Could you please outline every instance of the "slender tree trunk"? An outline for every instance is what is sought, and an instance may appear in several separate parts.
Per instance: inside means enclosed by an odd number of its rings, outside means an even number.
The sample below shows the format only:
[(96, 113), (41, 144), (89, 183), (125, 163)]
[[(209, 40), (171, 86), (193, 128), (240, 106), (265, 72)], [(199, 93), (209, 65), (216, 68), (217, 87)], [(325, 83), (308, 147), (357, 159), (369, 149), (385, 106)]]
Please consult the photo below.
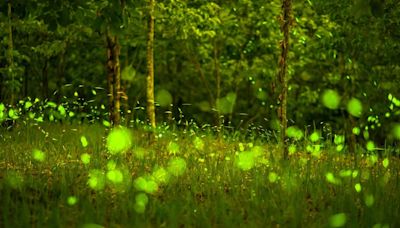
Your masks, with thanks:
[(117, 36), (114, 37), (115, 43), (113, 53), (115, 59), (114, 72), (114, 120), (114, 124), (119, 126), (120, 122), (120, 113), (121, 89), (121, 80), (120, 59), (120, 47)]
[(15, 80), (14, 75), (15, 73), (13, 68), (14, 68), (13, 50), (13, 46), (12, 19), (12, 6), (10, 0), (8, 3), (8, 20), (9, 18), (8, 25), (8, 36), (9, 34), (8, 41), (8, 53), (7, 57), (9, 69), (9, 73), (11, 74), (11, 93), (10, 104), (13, 105), (14, 103), (15, 97), (15, 93), (14, 89), (15, 85), (14, 80)]
[(64, 81), (65, 75), (65, 51), (63, 51), (60, 55), (59, 64), (58, 62), (57, 71), (57, 91), (58, 91), (56, 96), (57, 102), (61, 103), (62, 93), (62, 86)]
[(281, 49), (281, 53), (279, 61), (279, 70), (278, 79), (280, 83), (280, 91), (279, 98), (280, 106), (278, 114), (280, 120), (281, 130), (281, 138), (283, 154), (283, 159), (288, 159), (288, 149), (286, 132), (287, 128), (287, 98), (288, 88), (287, 65), (287, 58), (289, 46), (289, 31), (292, 19), (291, 16), (292, 4), (292, 0), (282, 0), (281, 30), (284, 37), (280, 44)]
[(149, 12), (148, 23), (147, 46), (147, 113), (148, 119), (152, 127), (155, 128), (156, 126), (155, 116), (154, 95), (154, 16), (155, 0), (149, 0)]
[(106, 36), (107, 42), (107, 83), (109, 103), (109, 108), (110, 122), (114, 125), (118, 125), (120, 122), (120, 99), (121, 95), (120, 90), (121, 90), (120, 73), (120, 63), (119, 59), (120, 53), (120, 47), (118, 42), (118, 38), (116, 35), (112, 35), (107, 32), (107, 38)]

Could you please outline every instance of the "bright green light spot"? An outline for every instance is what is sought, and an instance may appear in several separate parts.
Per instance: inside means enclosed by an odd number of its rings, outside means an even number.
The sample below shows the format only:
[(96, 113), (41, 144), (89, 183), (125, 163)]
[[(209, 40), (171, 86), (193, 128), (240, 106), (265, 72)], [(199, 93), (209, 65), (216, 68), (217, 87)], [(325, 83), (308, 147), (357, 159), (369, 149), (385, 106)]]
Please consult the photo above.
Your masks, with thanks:
[(335, 133), (334, 142), (336, 145), (343, 144), (345, 142), (345, 138), (344, 135), (336, 135)]
[(8, 114), (9, 117), (15, 120), (19, 118), (17, 112), (13, 109), (9, 109)]
[(169, 154), (177, 155), (175, 154), (179, 153), (180, 147), (177, 143), (173, 142), (170, 142), (167, 147), (167, 148), (169, 152)]
[(170, 174), (174, 176), (180, 176), (185, 172), (186, 168), (186, 162), (183, 158), (177, 157), (178, 158), (173, 158), (169, 160), (167, 169)]
[(59, 112), (61, 116), (65, 117), (66, 116), (66, 112), (65, 108), (61, 105), (59, 105), (57, 109), (58, 109), (58, 113)]
[(341, 98), (340, 99), (340, 95), (334, 90), (333, 90), (327, 89), (329, 90), (325, 90), (322, 96), (322, 102), (324, 105), (326, 107), (330, 109), (336, 109), (339, 107)]
[(67, 199), (67, 201), (68, 205), (72, 206), (76, 204), (78, 201), (77, 197), (73, 196), (69, 196)]
[(393, 125), (392, 132), (393, 136), (398, 140), (400, 140), (400, 124), (398, 123), (397, 123)]
[(347, 105), (347, 110), (352, 116), (356, 117), (360, 117), (362, 113), (363, 109), (361, 101), (356, 98), (351, 98)]
[(352, 173), (352, 175), (353, 179), (357, 177), (359, 172), (357, 171), (359, 170), (354, 170)]
[(310, 137), (311, 142), (317, 142), (320, 138), (320, 136), (318, 132), (314, 132), (310, 135), (309, 139)]
[(294, 144), (290, 145), (288, 149), (289, 155), (291, 155), (295, 153), (297, 149), (296, 146), (297, 145), (292, 145)]
[(0, 103), (0, 112), (4, 111), (5, 109), (5, 105), (2, 103)]
[(47, 108), (48, 107), (55, 108), (57, 107), (57, 104), (53, 102), (50, 101), (46, 103)]
[(339, 152), (343, 150), (344, 146), (345, 145), (341, 144), (336, 146), (336, 151)]
[(326, 179), (329, 183), (336, 184), (340, 184), (340, 179), (338, 179), (332, 174), (334, 173), (329, 172), (327, 173), (326, 174)]
[(371, 207), (374, 203), (374, 196), (371, 194), (369, 194), (365, 196), (365, 203), (367, 207)]
[(389, 166), (389, 159), (387, 158), (385, 158), (382, 162), (383, 167), (386, 168)]
[(77, 91), (75, 91), (74, 94), (75, 97), (78, 97), (79, 95)]
[(144, 193), (140, 193), (135, 196), (135, 211), (139, 213), (143, 213), (149, 200), (148, 196)]
[(92, 90), (92, 94), (95, 95), (97, 95), (97, 92), (94, 90)]
[(162, 107), (167, 107), (171, 105), (173, 100), (171, 93), (167, 90), (163, 89), (156, 93), (155, 99), (158, 104)]
[(352, 130), (353, 134), (355, 135), (359, 135), (361, 131), (359, 127), (354, 127)]
[(152, 178), (157, 182), (155, 183), (162, 184), (166, 184), (169, 180), (170, 176), (166, 169), (162, 167), (159, 167), (155, 168), (152, 174)]
[(368, 130), (364, 130), (363, 133), (364, 140), (365, 138), (366, 140), (369, 139), (369, 134)]
[(150, 178), (138, 177), (138, 178), (134, 180), (134, 187), (139, 191), (143, 191), (149, 194), (153, 194), (157, 192), (158, 190), (158, 185), (155, 181)]
[(147, 205), (136, 203), (134, 205), (134, 209), (137, 213), (142, 214), (145, 212), (146, 206)]
[(278, 175), (274, 172), (270, 172), (268, 176), (269, 182), (273, 183), (277, 181), (278, 177)]
[(81, 159), (82, 163), (86, 165), (90, 163), (91, 157), (88, 153), (84, 153), (81, 155)]
[(88, 142), (85, 136), (81, 136), (80, 140), (83, 147), (87, 147), (88, 146)]
[(342, 177), (350, 177), (352, 174), (352, 170), (342, 170), (339, 172), (339, 176)]
[(107, 138), (107, 147), (110, 153), (113, 154), (123, 153), (124, 152), (130, 148), (132, 144), (131, 135), (130, 131), (128, 129), (121, 127), (117, 127), (119, 128), (114, 128), (110, 133)]
[(31, 106), (32, 108), (32, 102), (28, 101), (27, 101), (24, 106), (25, 110), (28, 110)]
[(238, 154), (238, 159), (237, 157), (236, 165), (241, 169), (245, 171), (249, 170), (253, 168), (255, 164), (255, 160), (253, 155), (251, 152), (247, 151), (243, 151)]
[(342, 227), (346, 224), (347, 218), (346, 214), (344, 213), (337, 213), (339, 214), (332, 215), (329, 219), (329, 223), (331, 227)]
[(243, 152), (245, 148), (244, 149), (244, 144), (243, 143), (239, 143), (239, 149), (242, 153)]
[(75, 115), (75, 113), (71, 111), (68, 113), (69, 118), (70, 117), (76, 116)]
[(372, 164), (373, 166), (376, 162), (377, 164), (378, 158), (377, 156), (373, 154), (374, 155), (370, 155), (368, 158), (368, 164), (372, 166)]
[(89, 178), (88, 183), (89, 187), (95, 190), (100, 190), (104, 189), (105, 185), (105, 177), (104, 173), (100, 170), (94, 169), (95, 170), (91, 170), (89, 174)]
[(357, 193), (361, 192), (362, 188), (361, 184), (360, 183), (356, 183), (358, 184), (355, 184), (354, 189), (355, 187), (356, 192), (359, 192)]
[(34, 149), (32, 153), (32, 155), (33, 159), (37, 161), (42, 162), (44, 161), (46, 157), (45, 153), (40, 150), (36, 149)]
[(92, 223), (88, 223), (86, 224), (85, 224), (81, 227), (84, 228), (103, 228), (105, 227), (97, 224)]
[(204, 148), (204, 143), (202, 139), (198, 137), (195, 137), (194, 141), (194, 145), (197, 150), (203, 150)]
[(110, 127), (111, 125), (111, 123), (109, 121), (105, 120), (103, 120), (102, 123), (105, 127)]
[(287, 136), (290, 138), (294, 138), (296, 140), (300, 140), (304, 135), (304, 134), (298, 127), (294, 126), (290, 126), (289, 128), (288, 126), (287, 132)]
[(366, 144), (366, 148), (368, 151), (372, 151), (375, 150), (375, 145), (373, 141), (368, 141)]
[(122, 183), (123, 179), (123, 175), (121, 171), (117, 169), (114, 169), (107, 172), (107, 179), (114, 183), (115, 184)]

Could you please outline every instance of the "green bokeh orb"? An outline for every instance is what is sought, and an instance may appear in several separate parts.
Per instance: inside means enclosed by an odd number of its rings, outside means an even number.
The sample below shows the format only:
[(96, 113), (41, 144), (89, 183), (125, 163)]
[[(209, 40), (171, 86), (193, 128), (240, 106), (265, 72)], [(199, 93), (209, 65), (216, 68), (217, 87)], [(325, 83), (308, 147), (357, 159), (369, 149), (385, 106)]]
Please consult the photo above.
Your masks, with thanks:
[(132, 145), (132, 137), (131, 133), (128, 129), (121, 127), (117, 127), (119, 128), (114, 128), (110, 133), (107, 138), (107, 146), (108, 150), (111, 154), (115, 154), (122, 153), (129, 149)]
[(322, 95), (322, 102), (324, 106), (330, 109), (336, 109), (339, 107), (341, 98), (339, 94), (334, 90), (328, 89), (327, 91), (326, 89)]
[(172, 104), (173, 99), (171, 94), (168, 90), (162, 89), (157, 92), (155, 99), (158, 104), (162, 107), (167, 107), (171, 104)]
[(347, 110), (352, 116), (356, 117), (360, 117), (362, 113), (363, 109), (363, 107), (361, 101), (356, 98), (351, 98), (348, 103), (347, 106)]

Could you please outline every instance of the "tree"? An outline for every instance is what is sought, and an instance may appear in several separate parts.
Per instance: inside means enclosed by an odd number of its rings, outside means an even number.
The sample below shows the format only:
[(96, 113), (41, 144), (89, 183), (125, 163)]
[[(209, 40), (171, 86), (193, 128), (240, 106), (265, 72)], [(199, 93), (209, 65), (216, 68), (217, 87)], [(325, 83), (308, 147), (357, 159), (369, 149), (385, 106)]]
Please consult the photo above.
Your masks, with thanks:
[(282, 147), (283, 153), (283, 158), (286, 159), (288, 158), (288, 149), (286, 137), (287, 131), (287, 102), (288, 86), (287, 67), (287, 63), (289, 44), (289, 35), (290, 37), (289, 31), (292, 20), (292, 0), (283, 0), (282, 3), (281, 28), (282, 33), (283, 31), (283, 39), (280, 43), (281, 51), (281, 55), (279, 61), (279, 70), (278, 79), (280, 84), (279, 97), (280, 106), (278, 110), (278, 114), (280, 121), (280, 127), (281, 141), (283, 148)]
[(146, 54), (147, 62), (147, 116), (149, 121), (152, 128), (156, 127), (155, 115), (154, 94), (154, 9), (156, 4), (155, 0), (149, 0), (148, 22), (147, 41), (147, 56)]

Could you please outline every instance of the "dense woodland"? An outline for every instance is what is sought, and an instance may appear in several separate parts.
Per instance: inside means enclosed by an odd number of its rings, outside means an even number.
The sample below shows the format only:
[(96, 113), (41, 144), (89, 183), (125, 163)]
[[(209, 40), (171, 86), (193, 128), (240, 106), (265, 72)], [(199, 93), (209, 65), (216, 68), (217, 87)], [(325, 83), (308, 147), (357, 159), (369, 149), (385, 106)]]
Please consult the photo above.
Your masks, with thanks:
[(394, 0), (151, 0), (7, 0), (0, 3), (0, 227), (78, 227), (91, 228), (114, 227), (368, 227), (379, 228), (400, 227), (400, 147), (400, 0)]
[[(85, 105), (77, 109), (80, 114), (87, 115), (92, 111), (87, 109), (105, 110), (101, 117), (119, 123), (121, 118), (125, 121), (139, 120), (148, 121), (152, 124), (166, 122), (174, 124), (189, 121), (200, 125), (208, 124), (236, 129), (262, 128), (272, 132), (280, 129), (282, 125), (282, 109), (286, 110), (288, 126), (296, 125), (302, 129), (318, 129), (350, 135), (353, 128), (364, 130), (382, 146), (391, 135), (393, 122), (399, 121), (399, 98), (400, 56), (400, 3), (396, 0), (348, 0), (344, 1), (322, 0), (295, 1), (285, 9), (280, 0), (266, 1), (239, 0), (235, 1), (190, 1), (174, 0), (157, 2), (153, 1), (106, 0), (96, 1), (31, 1), (13, 0), (0, 3), (1, 52), (0, 61), (0, 102), (14, 107), (37, 98), (43, 103), (50, 101), (60, 104), (70, 104), (74, 101)], [(361, 111), (355, 115), (351, 115), (348, 109), (350, 101), (361, 104)], [(323, 93), (328, 94), (326, 99), (338, 99), (339, 104), (330, 107), (322, 102)], [(151, 113), (155, 99), (155, 120)], [(357, 137), (349, 137), (350, 141), (356, 141)], [(283, 49), (289, 52), (283, 58)]]

